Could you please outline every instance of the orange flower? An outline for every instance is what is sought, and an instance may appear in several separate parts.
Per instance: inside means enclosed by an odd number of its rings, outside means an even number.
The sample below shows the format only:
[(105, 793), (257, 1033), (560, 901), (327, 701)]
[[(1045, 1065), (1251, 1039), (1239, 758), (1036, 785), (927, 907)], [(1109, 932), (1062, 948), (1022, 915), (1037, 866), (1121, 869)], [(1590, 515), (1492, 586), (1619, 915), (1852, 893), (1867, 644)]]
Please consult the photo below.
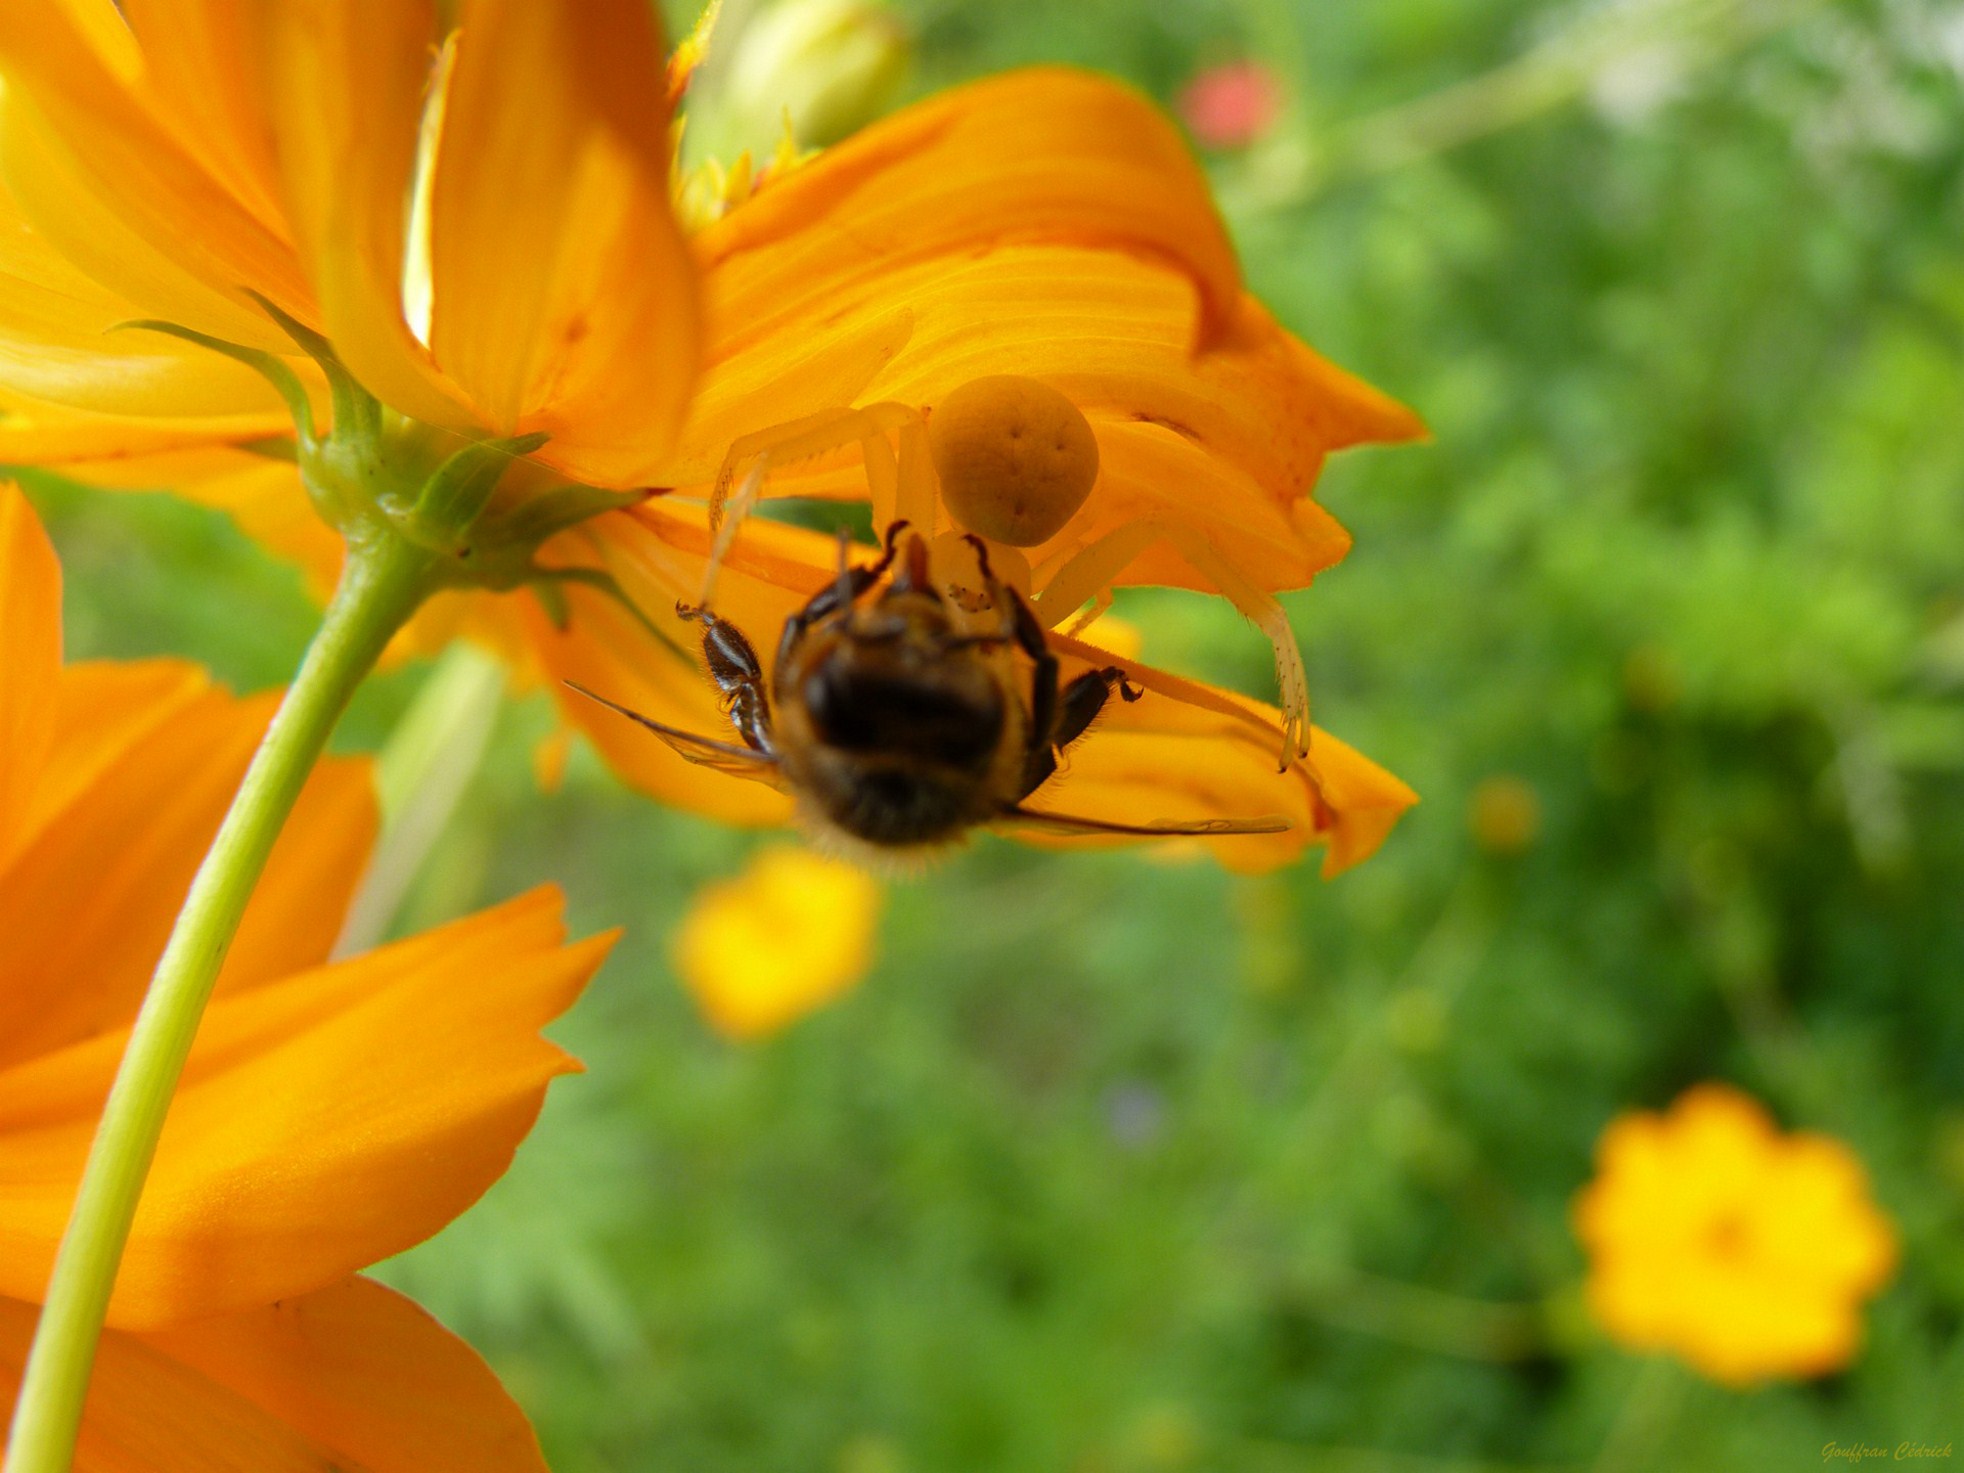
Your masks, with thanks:
[[(1098, 484), (1076, 515), (1026, 554), (1052, 626), (1115, 583), (1163, 583), (1223, 591), (1275, 641), (1291, 730), (1306, 709), (1292, 637), (1270, 592), (1303, 586), (1347, 550), (1348, 536), (1308, 495), (1327, 452), (1418, 433), (1411, 414), (1311, 353), (1249, 297), (1203, 179), (1169, 122), (1129, 90), (1079, 72), (1034, 69), (959, 89), (907, 110), (798, 168), (777, 169), (689, 240), (671, 212), (665, 66), (642, 0), (466, 0), (447, 49), (433, 0), (288, 0), (242, 8), (225, 0), (71, 0), (0, 10), (0, 64), (11, 86), (0, 129), (10, 191), (0, 201), (0, 457), (114, 485), (168, 485), (221, 507), (327, 582), (339, 552), (308, 515), (278, 401), (236, 362), (159, 333), (104, 333), (129, 318), (159, 319), (268, 353), (294, 351), (247, 289), (326, 337), (356, 379), (394, 412), (468, 435), (545, 434), (539, 465), (594, 486), (659, 488), (633, 509), (593, 517), (547, 544), (539, 562), (649, 580), (644, 557), (660, 545), (662, 596), (640, 599), (659, 635), (579, 587), (536, 599), (478, 592), (442, 598), (420, 621), (424, 640), (469, 632), (532, 671), (607, 666), (633, 675), (605, 688), (672, 722), (714, 728), (718, 713), (670, 605), (700, 586), (708, 547), (699, 502), (736, 442), (858, 404), (920, 417), (965, 383), (1006, 371), (1051, 384), (1082, 410), (1097, 440)], [(1412, 796), (1390, 776), (1319, 734), (1314, 762), (1276, 780), (1274, 713), (1189, 685), (1153, 700), (1180, 740), (1111, 764), (1090, 817), (1131, 818), (1186, 782), (1193, 755), (1228, 789), (1315, 787), (1313, 803), (1264, 798), (1252, 812), (1294, 807), (1314, 821), (1294, 838), (1361, 858)], [(623, 773), (657, 796), (742, 821), (780, 821), (783, 803), (644, 743)], [(775, 468), (768, 494), (867, 496), (867, 477), (849, 450)], [(822, 565), (830, 551), (809, 534), (744, 535), (737, 546), (753, 577)], [(600, 713), (568, 703), (567, 713), (618, 754)], [(1211, 740), (1267, 722), (1267, 740)], [(295, 359), (317, 399), (320, 374)]]
[[(317, 770), (245, 916), (176, 1099), (116, 1286), (82, 1453), (85, 1466), (148, 1468), (143, 1446), (181, 1446), (184, 1466), (244, 1460), (262, 1467), (316, 1448), (318, 1460), (385, 1468), (542, 1467), (523, 1420), (479, 1361), (409, 1304), (349, 1275), (426, 1237), (473, 1202), (505, 1168), (555, 1076), (578, 1066), (537, 1032), (571, 1002), (605, 955), (607, 938), (567, 946), (549, 889), (350, 961), (327, 961), (377, 823), (365, 763), (331, 758)], [(61, 665), (59, 566), (20, 493), (0, 487), (0, 832), (0, 1389), (9, 1403), (92, 1133), (145, 983), (178, 904), (273, 709), (271, 696), (237, 700), (179, 661)], [(232, 1447), (227, 1460), (187, 1450)]]
[(1782, 1135), (1758, 1103), (1728, 1086), (1707, 1083), (1686, 1093), (1665, 1113), (1634, 1112), (1612, 1121), (1598, 1145), (1598, 1176), (1575, 1200), (1575, 1227), (1590, 1258), (1587, 1299), (1597, 1320), (1612, 1337), (1635, 1350), (1674, 1352), (1713, 1380), (1746, 1386), (1768, 1378), (1820, 1376), (1850, 1363), (1860, 1343), (1862, 1302), (1878, 1291), (1894, 1270), (1898, 1249), (1892, 1225), (1872, 1203), (1861, 1163), (1838, 1141), (1807, 1132)]

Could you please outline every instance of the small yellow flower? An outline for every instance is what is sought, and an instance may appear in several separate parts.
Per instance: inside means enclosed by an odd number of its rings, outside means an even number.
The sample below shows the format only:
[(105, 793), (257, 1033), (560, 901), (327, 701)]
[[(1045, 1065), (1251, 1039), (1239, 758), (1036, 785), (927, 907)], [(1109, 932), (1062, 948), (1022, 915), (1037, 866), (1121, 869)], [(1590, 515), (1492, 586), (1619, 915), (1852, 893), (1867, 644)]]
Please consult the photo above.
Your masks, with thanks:
[(857, 868), (790, 844), (763, 848), (742, 875), (701, 890), (671, 943), (673, 963), (712, 1025), (730, 1039), (750, 1039), (773, 1033), (849, 991), (869, 970), (883, 894), (879, 882)]
[(1476, 842), (1482, 850), (1496, 855), (1511, 856), (1520, 854), (1532, 847), (1539, 835), (1541, 824), (1541, 804), (1535, 788), (1524, 779), (1508, 774), (1496, 774), (1483, 779), (1473, 791), (1468, 807), (1468, 821)]
[(1672, 1352), (1715, 1381), (1739, 1387), (1771, 1378), (1819, 1376), (1848, 1364), (1861, 1341), (1860, 1305), (1888, 1280), (1897, 1261), (1893, 1226), (1870, 1199), (1866, 1174), (1855, 1156), (1837, 1140), (1807, 1132), (1782, 1134), (1758, 1102), (1727, 1086), (1707, 1083), (1688, 1091), (1666, 1113), (1632, 1112), (1612, 1121), (1598, 1144), (1598, 1174), (1574, 1203), (1574, 1223), (1591, 1263), (1585, 1290), (1592, 1315), (1611, 1337), (1633, 1350)]

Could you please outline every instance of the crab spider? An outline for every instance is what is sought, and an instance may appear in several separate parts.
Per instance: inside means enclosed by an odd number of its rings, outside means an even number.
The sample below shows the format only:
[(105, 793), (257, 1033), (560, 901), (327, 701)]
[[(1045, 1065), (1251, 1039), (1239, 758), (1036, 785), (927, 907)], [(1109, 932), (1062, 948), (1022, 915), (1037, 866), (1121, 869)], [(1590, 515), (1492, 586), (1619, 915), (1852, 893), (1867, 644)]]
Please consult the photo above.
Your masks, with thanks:
[(1067, 631), (1076, 635), (1111, 602), (1110, 586), (1147, 548), (1163, 540), (1260, 630), (1272, 647), (1283, 714), (1281, 765), (1308, 757), (1310, 728), (1306, 673), (1293, 632), (1278, 601), (1235, 569), (1200, 530), (1165, 518), (1135, 520), (1030, 570), (1023, 552), (1055, 538), (1087, 499), (1097, 474), (1097, 444), (1082, 413), (1057, 391), (1027, 378), (994, 377), (974, 381), (950, 393), (932, 413), (894, 401), (821, 412), (737, 438), (719, 469), (708, 509), (713, 542), (698, 604), (710, 608), (717, 575), (741, 524), (753, 510), (773, 470), (858, 444), (877, 528), (904, 522), (932, 543), (941, 512), (955, 527), (950, 543), (977, 536), (1008, 582), (1029, 596), (1042, 627), (1053, 630), (1086, 605), (1091, 606)]

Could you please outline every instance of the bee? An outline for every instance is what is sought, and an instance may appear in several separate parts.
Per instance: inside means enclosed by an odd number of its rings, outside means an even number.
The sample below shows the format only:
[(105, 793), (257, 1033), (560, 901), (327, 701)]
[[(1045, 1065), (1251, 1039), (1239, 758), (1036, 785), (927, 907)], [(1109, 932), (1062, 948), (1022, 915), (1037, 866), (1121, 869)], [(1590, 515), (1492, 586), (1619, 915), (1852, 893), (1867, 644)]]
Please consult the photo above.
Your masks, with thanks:
[[(1039, 621), (1015, 589), (994, 577), (983, 541), (968, 536), (983, 580), (978, 598), (953, 601), (931, 581), (928, 544), (896, 521), (876, 562), (848, 567), (842, 546), (838, 576), (785, 622), (769, 677), (748, 635), (706, 608), (678, 603), (678, 614), (701, 626), (703, 656), (738, 740), (732, 743), (664, 724), (570, 682), (571, 688), (649, 729), (685, 759), (732, 775), (770, 783), (793, 795), (806, 828), (860, 858), (876, 858), (942, 848), (976, 826), (1011, 823), (1056, 833), (1154, 836), (1276, 833), (1289, 827), (1280, 817), (1132, 825), (1034, 810), (1023, 805), (1059, 771), (1061, 752), (1083, 738), (1114, 696), (1129, 704), (1143, 696), (1116, 666), (1092, 670), (1060, 685), (1060, 668)], [(968, 605), (996, 612), (995, 626), (979, 628)]]

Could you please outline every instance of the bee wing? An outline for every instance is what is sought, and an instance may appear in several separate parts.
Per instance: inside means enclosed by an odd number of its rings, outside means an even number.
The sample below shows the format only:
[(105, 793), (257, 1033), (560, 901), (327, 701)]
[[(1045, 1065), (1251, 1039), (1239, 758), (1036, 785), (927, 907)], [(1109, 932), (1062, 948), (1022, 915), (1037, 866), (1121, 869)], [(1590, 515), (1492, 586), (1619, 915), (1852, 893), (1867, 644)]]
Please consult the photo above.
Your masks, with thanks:
[(777, 766), (775, 756), (746, 747), (721, 741), (664, 724), (599, 695), (575, 682), (565, 681), (569, 688), (641, 725), (661, 738), (669, 747), (686, 760), (733, 776), (772, 783)]
[(1212, 836), (1285, 833), (1292, 825), (1286, 818), (1273, 815), (1244, 819), (1214, 819), (1133, 825), (1029, 809), (1013, 804), (1004, 811), (1003, 821), (1026, 825), (1052, 833), (1080, 835), (1116, 835), (1142, 837)]

